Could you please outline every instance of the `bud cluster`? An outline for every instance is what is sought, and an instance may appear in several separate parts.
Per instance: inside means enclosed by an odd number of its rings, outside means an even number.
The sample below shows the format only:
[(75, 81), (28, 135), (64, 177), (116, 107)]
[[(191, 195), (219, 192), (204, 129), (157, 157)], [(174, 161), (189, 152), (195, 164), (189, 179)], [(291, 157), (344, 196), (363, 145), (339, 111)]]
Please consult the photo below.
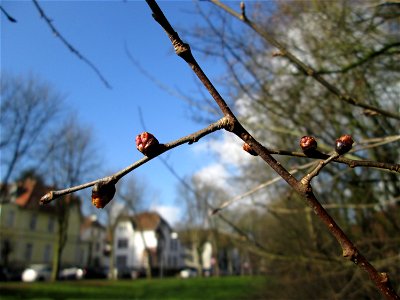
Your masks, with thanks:
[[(336, 140), (335, 147), (335, 151), (340, 155), (342, 155), (350, 151), (354, 142), (351, 136), (346, 134), (340, 137)], [(302, 150), (306, 155), (314, 153), (317, 151), (317, 142), (315, 138), (311, 136), (303, 136), (301, 139), (299, 144)]]

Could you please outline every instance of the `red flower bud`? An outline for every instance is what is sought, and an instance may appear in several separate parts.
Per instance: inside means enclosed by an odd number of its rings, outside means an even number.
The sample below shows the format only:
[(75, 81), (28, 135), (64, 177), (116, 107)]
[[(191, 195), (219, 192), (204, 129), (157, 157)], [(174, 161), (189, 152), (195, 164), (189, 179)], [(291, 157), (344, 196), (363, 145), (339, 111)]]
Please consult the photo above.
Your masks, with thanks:
[(92, 204), (98, 208), (104, 208), (112, 199), (113, 198), (116, 191), (115, 186), (115, 184), (111, 182), (98, 182), (93, 186), (92, 193)]
[(148, 156), (155, 152), (159, 147), (159, 142), (151, 133), (145, 132), (142, 133), (136, 136), (136, 146), (139, 151), (145, 155)]
[(303, 136), (300, 141), (300, 143), (299, 143), (302, 150), (305, 154), (316, 150), (317, 148), (317, 142), (314, 137), (310, 136)]
[(347, 153), (352, 147), (352, 145), (354, 142), (351, 136), (349, 135), (344, 135), (342, 136), (336, 140), (335, 149), (336, 152), (341, 155)]
[(258, 156), (258, 154), (253, 150), (249, 144), (245, 143), (243, 145), (243, 150), (244, 150), (250, 154), (254, 156)]

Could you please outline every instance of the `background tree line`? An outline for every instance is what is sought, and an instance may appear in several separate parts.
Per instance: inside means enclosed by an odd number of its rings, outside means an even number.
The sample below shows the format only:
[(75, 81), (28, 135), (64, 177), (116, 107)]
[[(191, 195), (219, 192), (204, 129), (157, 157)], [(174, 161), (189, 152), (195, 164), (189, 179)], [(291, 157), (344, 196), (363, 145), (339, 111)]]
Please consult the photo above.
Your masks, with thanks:
[[(65, 96), (61, 95), (51, 84), (32, 74), (26, 75), (15, 75), (7, 72), (1, 76), (1, 140), (0, 144), (1, 156), (1, 175), (2, 201), (7, 201), (6, 190), (8, 185), (22, 180), (28, 176), (32, 176), (47, 186), (64, 186), (73, 185), (93, 177), (99, 167), (100, 158), (96, 154), (94, 138), (89, 128), (80, 123), (77, 117), (73, 115), (73, 111), (69, 110), (64, 102)], [(58, 228), (54, 244), (52, 279), (56, 279), (61, 266), (63, 250), (66, 242), (69, 216), (68, 204), (72, 201), (71, 195), (67, 195), (59, 202), (55, 203), (57, 214)]]

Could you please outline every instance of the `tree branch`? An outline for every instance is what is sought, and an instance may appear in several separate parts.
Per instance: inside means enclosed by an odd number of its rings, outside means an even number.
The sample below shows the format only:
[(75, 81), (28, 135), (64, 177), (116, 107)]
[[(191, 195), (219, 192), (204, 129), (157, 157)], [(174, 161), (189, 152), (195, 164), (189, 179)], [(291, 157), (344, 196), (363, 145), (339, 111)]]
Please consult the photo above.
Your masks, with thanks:
[(189, 135), (168, 143), (162, 144), (159, 148), (157, 153), (153, 153), (152, 157), (147, 156), (137, 161), (124, 169), (117, 172), (109, 176), (79, 185), (65, 189), (56, 191), (50, 191), (40, 199), (40, 204), (47, 204), (60, 197), (64, 195), (68, 194), (93, 186), (98, 183), (108, 183), (113, 182), (114, 184), (118, 182), (121, 178), (128, 174), (132, 171), (137, 168), (163, 153), (183, 144), (191, 144), (196, 142), (205, 136), (213, 132), (221, 129), (228, 125), (227, 118), (224, 117), (216, 122), (211, 124), (205, 128)]
[(0, 9), (10, 22), (15, 23), (17, 23), (17, 20), (10, 15), (0, 4)]
[(61, 33), (57, 30), (53, 24), (51, 19), (46, 15), (44, 11), (39, 4), (37, 0), (32, 0), (41, 17), (43, 18), (55, 36), (60, 39), (65, 46), (80, 59), (86, 63), (97, 75), (106, 87), (110, 89), (112, 88), (111, 86), (101, 73), (99, 69), (88, 59), (84, 56), (74, 47), (67, 41)]

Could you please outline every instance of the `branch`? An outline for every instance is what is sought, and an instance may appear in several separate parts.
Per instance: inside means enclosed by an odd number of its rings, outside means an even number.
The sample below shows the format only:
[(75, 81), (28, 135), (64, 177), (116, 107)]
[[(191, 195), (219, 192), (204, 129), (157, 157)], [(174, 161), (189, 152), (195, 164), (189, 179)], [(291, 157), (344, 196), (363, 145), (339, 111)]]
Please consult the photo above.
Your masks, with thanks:
[[(379, 162), (368, 160), (361, 160), (351, 159), (343, 157), (337, 157), (332, 159), (333, 161), (339, 163), (348, 165), (350, 168), (361, 167), (370, 167), (380, 169), (388, 170), (393, 172), (400, 173), (400, 164), (393, 164), (389, 163)], [(308, 154), (307, 155), (301, 152), (274, 149), (268, 148), (269, 153), (279, 155), (289, 156), (296, 157), (304, 157), (316, 159), (329, 159), (330, 155), (320, 152), (316, 152)], [(354, 153), (361, 149), (349, 151), (349, 153)], [(363, 147), (362, 149), (368, 148), (367, 147)]]
[(285, 56), (291, 62), (301, 71), (307, 76), (311, 76), (328, 90), (339, 98), (340, 100), (355, 106), (361, 107), (367, 110), (395, 119), (400, 120), (400, 114), (388, 111), (382, 109), (362, 102), (355, 97), (342, 92), (335, 86), (327, 81), (314, 69), (310, 66), (306, 64), (293, 54), (282, 44), (269, 34), (265, 29), (258, 26), (242, 14), (235, 11), (226, 5), (217, 0), (209, 0), (214, 4), (244, 23), (252, 29), (270, 44), (279, 49), (280, 56)]
[[(236, 196), (231, 199), (228, 200), (223, 202), (219, 207), (215, 208), (212, 212), (212, 214), (218, 214), (223, 210), (235, 202), (236, 202), (249, 196), (266, 187), (275, 183), (282, 179), (282, 177), (278, 176), (277, 176), (272, 179), (264, 182), (249, 190), (242, 194)], [(292, 175), (298, 172), (299, 170), (307, 168), (315, 164), (315, 162), (311, 162), (293, 169), (289, 171)]]
[(47, 204), (60, 197), (64, 195), (68, 194), (102, 183), (116, 183), (123, 177), (128, 174), (132, 171), (137, 168), (163, 153), (183, 144), (189, 143), (189, 145), (196, 142), (205, 136), (213, 132), (221, 129), (227, 126), (227, 118), (224, 117), (218, 121), (209, 125), (209, 126), (203, 129), (189, 135), (168, 143), (167, 144), (163, 144), (159, 147), (159, 151), (151, 156), (147, 156), (137, 161), (124, 169), (117, 172), (109, 176), (79, 185), (65, 189), (56, 191), (50, 191), (39, 200), (42, 205)]
[(394, 42), (389, 44), (385, 45), (380, 49), (376, 51), (373, 51), (367, 54), (362, 58), (361, 59), (342, 68), (337, 70), (320, 70), (315, 73), (319, 75), (326, 74), (345, 73), (347, 72), (354, 68), (358, 67), (368, 62), (376, 57), (386, 53), (389, 50), (394, 47), (398, 47), (400, 46), (400, 42)]
[(84, 56), (74, 47), (73, 47), (55, 27), (53, 24), (51, 19), (46, 15), (44, 11), (39, 4), (37, 0), (32, 0), (41, 17), (45, 20), (48, 25), (55, 36), (60, 39), (65, 46), (80, 59), (86, 63), (97, 75), (106, 87), (110, 89), (112, 88), (111, 86), (101, 73), (97, 67), (88, 59)]
[(0, 9), (10, 22), (14, 23), (18, 23), (16, 22), (18, 21), (9, 14), (8, 13), (0, 4)]

